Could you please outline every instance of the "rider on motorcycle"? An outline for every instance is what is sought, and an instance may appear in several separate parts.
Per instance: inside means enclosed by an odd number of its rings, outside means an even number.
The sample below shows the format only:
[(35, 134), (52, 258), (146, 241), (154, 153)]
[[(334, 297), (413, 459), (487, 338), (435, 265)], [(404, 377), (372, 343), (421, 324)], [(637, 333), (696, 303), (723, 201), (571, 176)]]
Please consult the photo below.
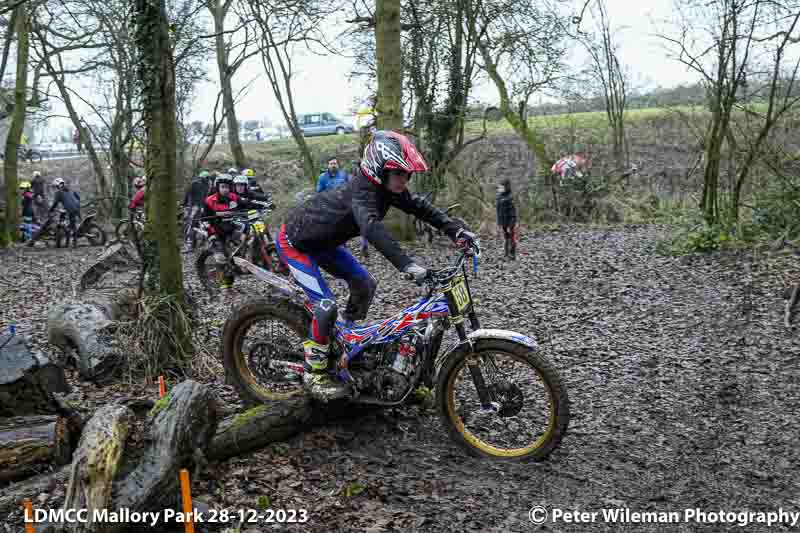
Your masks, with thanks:
[(272, 195), (269, 193), (264, 194), (264, 193), (254, 191), (250, 188), (248, 178), (244, 175), (238, 175), (233, 178), (234, 189), (234, 193), (241, 198), (253, 201), (253, 200), (261, 202), (268, 203), (265, 207), (273, 208), (274, 206), (272, 199)]
[(77, 248), (77, 223), (80, 217), (80, 196), (78, 192), (70, 190), (63, 178), (56, 178), (53, 182), (53, 186), (56, 187), (57, 191), (54, 197), (54, 201), (47, 213), (52, 213), (59, 204), (61, 204), (69, 217), (69, 229), (72, 236), (72, 246)]
[(31, 239), (33, 231), (33, 225), (35, 222), (34, 203), (33, 194), (31, 190), (31, 183), (27, 181), (23, 181), (19, 183), (19, 187), (22, 197), (22, 227), (26, 242)]
[(133, 218), (137, 209), (145, 209), (145, 195), (147, 190), (146, 185), (147, 180), (146, 176), (134, 177), (133, 184), (136, 189), (136, 191), (128, 207), (130, 215), (130, 218)]
[(223, 214), (230, 215), (239, 208), (252, 205), (252, 201), (245, 198), (240, 198), (236, 193), (232, 192), (233, 178), (228, 174), (222, 174), (217, 177), (214, 184), (215, 192), (206, 198), (204, 208), (204, 216), (210, 219), (209, 233), (216, 238), (212, 239), (215, 261), (224, 273), (224, 277), (221, 284), (224, 289), (231, 288), (233, 284), (233, 277), (226, 244), (231, 239), (238, 228), (236, 224), (223, 218)]
[(304, 343), (305, 360), (304, 387), (314, 398), (326, 400), (340, 398), (347, 394), (346, 386), (330, 377), (327, 371), (331, 354), (330, 346), (338, 312), (334, 296), (321, 274), (320, 268), (349, 284), (350, 296), (342, 317), (349, 322), (365, 319), (378, 283), (343, 245), (350, 239), (362, 235), (399, 270), (421, 280), (426, 276), (427, 270), (413, 262), (388, 232), (382, 221), (391, 206), (422, 219), (446, 234), (455, 242), (465, 244), (475, 240), (475, 236), (423, 198), (410, 193), (406, 187), (414, 172), (428, 171), (425, 160), (408, 138), (392, 131), (376, 131), (366, 148), (357, 174), (345, 185), (316, 194), (294, 209), (289, 215), (278, 236), (277, 247), (282, 261), (287, 264), (295, 280), (300, 284), (315, 307), (308, 339)]
[(242, 172), (242, 175), (246, 176), (248, 180), (248, 189), (250, 192), (261, 193), (263, 194), (264, 192), (255, 177), (254, 171), (251, 167)]

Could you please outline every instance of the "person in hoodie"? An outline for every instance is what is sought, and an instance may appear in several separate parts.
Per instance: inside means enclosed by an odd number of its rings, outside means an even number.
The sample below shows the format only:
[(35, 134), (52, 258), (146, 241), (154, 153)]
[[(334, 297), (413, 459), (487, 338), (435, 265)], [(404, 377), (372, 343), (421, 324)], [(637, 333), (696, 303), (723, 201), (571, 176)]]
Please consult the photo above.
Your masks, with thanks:
[(504, 179), (497, 187), (497, 198), (496, 202), (497, 220), (498, 227), (502, 229), (504, 240), (504, 259), (516, 260), (516, 233), (517, 217), (516, 208), (512, 196), (509, 179)]
[(62, 206), (67, 213), (69, 220), (69, 228), (72, 239), (72, 247), (77, 247), (77, 224), (80, 218), (80, 196), (78, 192), (71, 190), (62, 178), (57, 178), (53, 181), (53, 185), (57, 190), (54, 196), (54, 201), (49, 210), (51, 214), (59, 204)]

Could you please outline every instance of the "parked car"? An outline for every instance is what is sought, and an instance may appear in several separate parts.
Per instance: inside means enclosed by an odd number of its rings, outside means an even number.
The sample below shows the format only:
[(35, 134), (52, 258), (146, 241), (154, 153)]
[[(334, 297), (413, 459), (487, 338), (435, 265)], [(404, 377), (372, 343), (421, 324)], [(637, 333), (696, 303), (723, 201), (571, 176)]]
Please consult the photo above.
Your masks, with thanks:
[(305, 137), (321, 135), (327, 135), (336, 134), (341, 135), (354, 132), (353, 126), (342, 121), (330, 113), (314, 113), (312, 114), (306, 114), (298, 115), (298, 123)]

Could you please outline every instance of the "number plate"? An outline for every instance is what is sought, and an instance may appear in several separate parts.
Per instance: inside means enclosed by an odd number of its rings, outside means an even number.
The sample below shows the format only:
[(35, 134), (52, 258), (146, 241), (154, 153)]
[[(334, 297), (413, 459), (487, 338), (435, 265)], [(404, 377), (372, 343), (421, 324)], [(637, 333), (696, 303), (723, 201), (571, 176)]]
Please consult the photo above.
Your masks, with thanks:
[(471, 303), (470, 295), (469, 295), (463, 278), (453, 283), (451, 290), (453, 300), (459, 313), (461, 313), (468, 309)]
[(256, 233), (263, 233), (265, 227), (263, 222), (255, 222), (252, 227)]

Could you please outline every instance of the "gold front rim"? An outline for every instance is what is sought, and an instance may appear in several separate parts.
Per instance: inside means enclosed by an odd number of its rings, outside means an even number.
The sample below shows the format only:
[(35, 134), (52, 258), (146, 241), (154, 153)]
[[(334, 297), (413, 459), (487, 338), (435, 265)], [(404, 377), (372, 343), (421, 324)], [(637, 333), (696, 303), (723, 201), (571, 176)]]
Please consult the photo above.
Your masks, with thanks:
[(456, 429), (470, 445), (484, 453), (495, 456), (510, 458), (523, 456), (534, 452), (549, 440), (555, 429), (556, 421), (556, 403), (549, 385), (544, 378), (539, 370), (533, 367), (526, 361), (508, 354), (515, 359), (527, 363), (529, 367), (536, 371), (548, 393), (551, 408), (549, 413), (547, 430), (529, 446), (515, 448), (502, 448), (489, 444), (467, 430), (461, 419), (456, 412), (455, 401), (455, 378), (464, 367), (469, 356), (463, 358), (455, 370), (451, 373), (447, 382), (446, 391), (447, 408), (448, 416)]

